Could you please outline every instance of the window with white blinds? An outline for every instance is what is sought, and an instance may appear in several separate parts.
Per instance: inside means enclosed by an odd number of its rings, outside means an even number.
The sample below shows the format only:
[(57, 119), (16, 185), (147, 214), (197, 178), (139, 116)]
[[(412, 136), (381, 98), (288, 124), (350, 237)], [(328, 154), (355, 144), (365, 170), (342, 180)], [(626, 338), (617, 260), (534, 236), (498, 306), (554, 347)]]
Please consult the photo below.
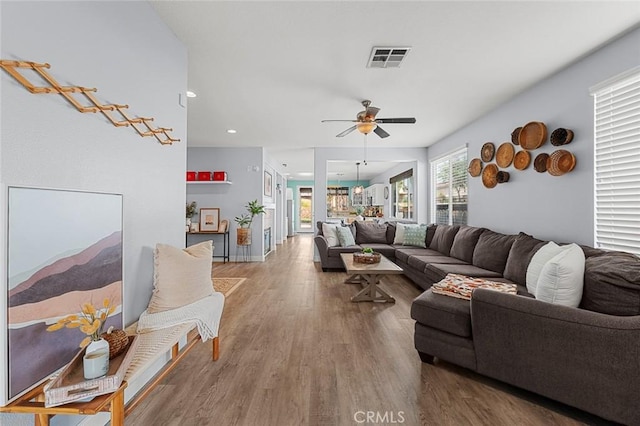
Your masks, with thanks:
[(438, 224), (461, 225), (467, 224), (467, 175), (467, 148), (465, 147), (437, 159), (431, 162), (431, 222)]
[(627, 251), (640, 255), (640, 68), (636, 68), (624, 75), (600, 84), (591, 90), (594, 97), (595, 175), (595, 247)]

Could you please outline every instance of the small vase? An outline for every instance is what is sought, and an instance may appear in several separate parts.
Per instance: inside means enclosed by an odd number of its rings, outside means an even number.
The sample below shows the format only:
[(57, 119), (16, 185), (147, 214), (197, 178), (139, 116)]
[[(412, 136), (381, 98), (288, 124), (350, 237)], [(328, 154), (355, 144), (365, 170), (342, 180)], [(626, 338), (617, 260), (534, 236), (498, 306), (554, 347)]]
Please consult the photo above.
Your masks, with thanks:
[(102, 338), (98, 340), (92, 340), (90, 344), (87, 346), (83, 360), (84, 379), (92, 379), (104, 376), (108, 373), (109, 367), (109, 345), (107, 341)]
[(185, 228), (186, 232), (190, 232), (190, 228), (192, 223), (191, 218), (186, 218), (186, 224)]

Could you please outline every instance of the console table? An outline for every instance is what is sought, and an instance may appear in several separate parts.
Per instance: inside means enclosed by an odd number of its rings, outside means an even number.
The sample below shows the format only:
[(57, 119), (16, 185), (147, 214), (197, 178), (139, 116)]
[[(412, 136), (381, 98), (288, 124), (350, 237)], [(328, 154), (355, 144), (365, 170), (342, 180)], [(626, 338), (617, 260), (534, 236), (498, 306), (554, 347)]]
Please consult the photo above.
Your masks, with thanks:
[(222, 235), (223, 243), (223, 255), (215, 255), (215, 249), (214, 252), (213, 258), (223, 258), (223, 263), (230, 262), (229, 233), (228, 229), (224, 232), (186, 232), (186, 237), (185, 243), (188, 247), (188, 235)]

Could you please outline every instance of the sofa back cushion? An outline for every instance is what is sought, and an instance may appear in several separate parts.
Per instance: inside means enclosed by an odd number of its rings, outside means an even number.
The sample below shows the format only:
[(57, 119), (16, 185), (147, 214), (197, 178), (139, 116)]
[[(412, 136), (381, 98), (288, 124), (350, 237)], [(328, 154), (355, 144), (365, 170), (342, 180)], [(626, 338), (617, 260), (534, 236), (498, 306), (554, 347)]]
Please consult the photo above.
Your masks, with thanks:
[[(450, 256), (450, 252), (453, 242), (458, 231), (460, 227), (457, 225), (441, 225), (441, 224), (436, 227), (428, 246), (430, 248), (436, 250), (446, 256)], [(426, 238), (429, 242), (429, 232), (427, 232)]]
[(526, 285), (526, 279), (527, 269), (534, 255), (545, 242), (537, 239), (525, 233), (521, 232), (516, 238), (509, 252), (503, 276), (507, 279), (521, 285)]
[(623, 316), (640, 315), (640, 258), (632, 254), (623, 252), (605, 252), (599, 255), (593, 255), (587, 258), (585, 264), (584, 286), (582, 299), (580, 307), (589, 310), (606, 314)]
[(389, 223), (388, 221), (387, 225), (386, 236), (386, 244), (393, 244), (397, 228), (395, 223)]
[(468, 226), (461, 226), (459, 230), (456, 234), (450, 251), (450, 256), (466, 261), (468, 263), (472, 262), (474, 250), (480, 236), (484, 230), (484, 228), (480, 228)]
[(475, 266), (502, 274), (503, 274), (510, 249), (517, 235), (507, 235), (488, 230), (484, 230), (480, 236), (474, 250), (472, 264)]
[(387, 223), (363, 222), (357, 221), (355, 223), (356, 233), (355, 238), (356, 244), (369, 243), (376, 243), (387, 244)]

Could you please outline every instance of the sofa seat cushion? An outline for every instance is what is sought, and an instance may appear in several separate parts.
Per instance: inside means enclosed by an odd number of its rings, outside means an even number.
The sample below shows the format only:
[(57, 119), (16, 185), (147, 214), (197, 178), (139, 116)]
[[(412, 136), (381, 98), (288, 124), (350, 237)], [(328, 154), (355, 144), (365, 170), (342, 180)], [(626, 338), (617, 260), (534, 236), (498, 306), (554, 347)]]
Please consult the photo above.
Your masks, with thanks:
[(378, 252), (390, 259), (395, 259), (395, 248), (389, 244), (369, 243), (362, 243), (361, 246), (363, 248), (372, 248), (376, 252)]
[(408, 264), (408, 258), (411, 256), (442, 256), (439, 252), (431, 249), (409, 248), (397, 248), (395, 254), (396, 259)]
[(429, 289), (416, 298), (412, 303), (411, 312), (411, 317), (419, 323), (424, 325), (430, 327), (462, 337), (471, 337), (471, 325), (470, 302), (466, 300), (435, 294)]
[(499, 273), (478, 267), (473, 265), (463, 264), (427, 264), (424, 272), (434, 278), (440, 277), (434, 281), (439, 281), (445, 278), (447, 274), (451, 273), (470, 276), (470, 277), (483, 278), (500, 278), (501, 276)]
[(421, 271), (425, 269), (427, 264), (461, 264), (463, 265), (468, 264), (463, 261), (458, 259), (446, 256), (441, 255), (437, 256), (417, 256), (413, 255), (408, 258), (407, 264)]
[(354, 246), (344, 247), (332, 247), (328, 248), (328, 256), (331, 257), (340, 257), (341, 252), (342, 253), (349, 253), (358, 252), (362, 250), (363, 249), (359, 246), (355, 245)]

